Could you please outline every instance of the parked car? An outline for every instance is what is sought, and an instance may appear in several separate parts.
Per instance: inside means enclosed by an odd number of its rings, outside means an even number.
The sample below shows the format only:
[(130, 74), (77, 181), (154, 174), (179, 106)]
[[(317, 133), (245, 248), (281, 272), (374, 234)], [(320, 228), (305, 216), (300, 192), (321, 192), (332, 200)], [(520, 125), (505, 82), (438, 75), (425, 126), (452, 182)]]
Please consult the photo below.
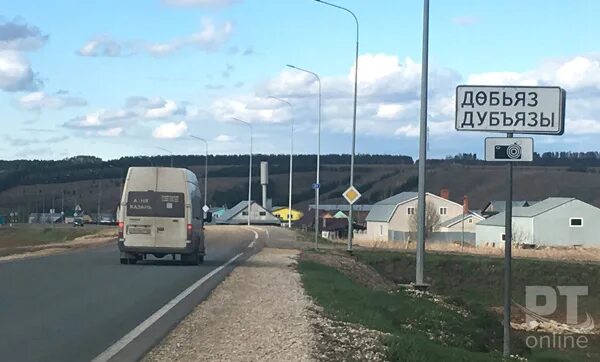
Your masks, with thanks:
[(84, 220), (79, 218), (74, 220), (73, 225), (75, 227), (83, 227), (84, 225)]

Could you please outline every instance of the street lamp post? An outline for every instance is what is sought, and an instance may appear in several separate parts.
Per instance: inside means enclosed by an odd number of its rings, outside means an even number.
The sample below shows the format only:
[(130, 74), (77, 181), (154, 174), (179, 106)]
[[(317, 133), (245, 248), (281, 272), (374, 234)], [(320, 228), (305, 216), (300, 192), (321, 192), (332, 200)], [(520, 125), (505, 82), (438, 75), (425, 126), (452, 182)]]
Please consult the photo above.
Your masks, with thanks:
[(173, 167), (173, 157), (174, 153), (169, 150), (165, 148), (159, 147), (157, 147), (157, 149), (167, 152), (171, 155), (170, 166), (171, 167)]
[(248, 190), (248, 194), (247, 217), (247, 225), (250, 226), (251, 224), (250, 218), (251, 198), (251, 192), (252, 170), (252, 164), (253, 142), (253, 129), (251, 123), (242, 120), (238, 118), (232, 117), (232, 119), (242, 123), (248, 126), (250, 130), (250, 143), (249, 166), (249, 173)]
[(418, 175), (418, 223), (416, 255), (416, 285), (424, 285), (424, 280), (425, 239), (426, 221), (426, 198), (425, 189), (427, 141), (427, 116), (428, 94), (428, 51), (429, 29), (429, 0), (424, 0), (423, 21), (422, 52), (421, 87), (420, 132), (419, 152)]
[[(355, 14), (348, 9), (322, 0), (315, 0), (316, 2), (330, 6), (347, 12), (352, 15), (356, 23), (356, 42), (355, 59), (354, 92), (353, 122), (352, 129), (352, 150), (351, 155), (350, 178), (350, 186), (353, 187), (354, 177), (354, 165), (355, 151), (356, 129), (357, 101), (357, 88), (358, 66), (359, 44), (359, 23)], [(352, 252), (353, 226), (353, 204), (349, 204), (349, 213), (348, 220), (349, 222), (347, 252)]]
[(205, 161), (204, 182), (204, 205), (207, 206), (207, 184), (208, 164), (208, 142), (203, 138), (198, 137), (191, 135), (189, 136), (204, 143), (205, 145)]
[(288, 105), (292, 113), (291, 122), (290, 144), (291, 142), (289, 165), (289, 184), (288, 207), (288, 213), (287, 217), (288, 221), (288, 228), (292, 229), (291, 228), (292, 204), (292, 193), (293, 187), (292, 189), (293, 175), (293, 159), (294, 141), (293, 143), (294, 129), (293, 107), (291, 103), (278, 97), (272, 96), (268, 97)]
[(322, 95), (321, 80), (319, 76), (315, 73), (311, 71), (288, 64), (287, 66), (294, 69), (308, 73), (314, 76), (317, 80), (319, 88), (318, 99), (318, 122), (317, 145), (316, 175), (316, 176), (315, 201), (315, 233), (314, 237), (315, 241), (315, 249), (318, 249), (319, 221), (319, 212), (320, 190), (320, 165), (321, 143), (321, 115)]

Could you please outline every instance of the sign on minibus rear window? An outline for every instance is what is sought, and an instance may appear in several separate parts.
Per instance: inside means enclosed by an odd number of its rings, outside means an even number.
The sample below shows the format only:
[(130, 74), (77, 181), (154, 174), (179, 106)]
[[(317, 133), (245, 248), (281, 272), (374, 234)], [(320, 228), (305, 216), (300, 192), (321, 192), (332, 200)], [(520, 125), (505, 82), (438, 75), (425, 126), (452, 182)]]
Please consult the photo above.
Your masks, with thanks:
[(184, 193), (160, 192), (139, 192), (133, 191), (128, 193), (127, 212), (127, 216), (152, 217), (184, 218), (185, 214)]

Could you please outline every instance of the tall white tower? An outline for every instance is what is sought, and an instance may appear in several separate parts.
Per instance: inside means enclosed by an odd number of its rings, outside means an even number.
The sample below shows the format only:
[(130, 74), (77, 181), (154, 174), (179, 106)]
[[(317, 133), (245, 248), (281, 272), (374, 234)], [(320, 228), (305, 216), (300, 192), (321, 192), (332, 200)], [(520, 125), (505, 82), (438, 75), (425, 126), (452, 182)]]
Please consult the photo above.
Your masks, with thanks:
[(267, 196), (268, 174), (268, 162), (266, 161), (261, 161), (260, 168), (260, 180), (262, 188), (262, 205), (264, 208), (268, 208), (267, 201)]

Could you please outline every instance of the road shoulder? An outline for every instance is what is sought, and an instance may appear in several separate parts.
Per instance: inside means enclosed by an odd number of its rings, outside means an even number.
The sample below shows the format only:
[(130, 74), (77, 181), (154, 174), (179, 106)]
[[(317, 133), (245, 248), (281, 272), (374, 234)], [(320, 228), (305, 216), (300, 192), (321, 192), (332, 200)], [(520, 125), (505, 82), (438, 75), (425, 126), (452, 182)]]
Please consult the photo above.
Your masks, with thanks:
[(295, 268), (297, 258), (300, 252), (293, 249), (282, 249), (266, 248), (237, 267), (213, 293), (191, 313), (157, 346), (145, 357), (144, 361), (197, 361), (201, 360), (220, 361), (313, 361), (316, 349), (316, 340), (312, 323), (314, 306), (303, 290), (300, 277)]

